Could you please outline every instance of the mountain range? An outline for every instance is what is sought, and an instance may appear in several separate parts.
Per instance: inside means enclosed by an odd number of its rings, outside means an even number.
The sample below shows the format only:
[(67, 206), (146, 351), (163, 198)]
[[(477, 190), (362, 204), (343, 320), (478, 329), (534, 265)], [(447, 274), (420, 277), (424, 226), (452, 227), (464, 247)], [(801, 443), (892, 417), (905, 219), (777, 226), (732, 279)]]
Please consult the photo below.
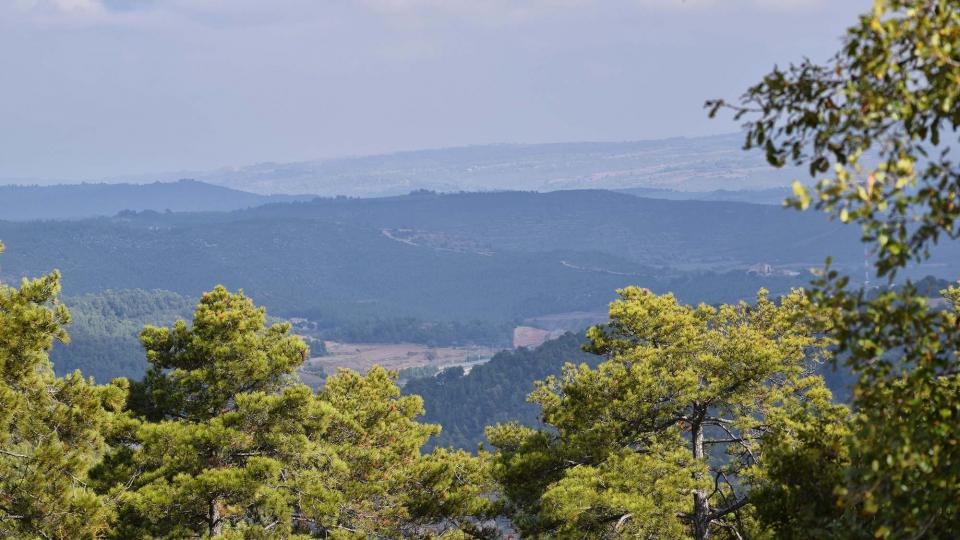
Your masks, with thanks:
[[(376, 197), (402, 194), (421, 189), (445, 192), (514, 190), (549, 191), (572, 189), (606, 189), (613, 190), (641, 188), (677, 194), (722, 191), (750, 191), (786, 187), (793, 178), (807, 178), (805, 172), (794, 168), (774, 169), (765, 162), (761, 153), (742, 151), (743, 135), (736, 133), (716, 136), (624, 142), (584, 142), (537, 144), (497, 144), (399, 152), (388, 154), (283, 163), (271, 162), (209, 170), (131, 175), (103, 180), (110, 183), (137, 183), (168, 182), (186, 178), (258, 194)], [(32, 182), (48, 184), (57, 182), (36, 180)]]
[(111, 216), (123, 211), (140, 211), (149, 210), (161, 212), (227, 211), (251, 207), (273, 202), (303, 200), (312, 198), (308, 196), (280, 195), (259, 195), (197, 181), (184, 179), (172, 182), (155, 182), (146, 184), (116, 183), (94, 183), (43, 185), (0, 185), (0, 219), (14, 221), (44, 219), (74, 219), (98, 216)]

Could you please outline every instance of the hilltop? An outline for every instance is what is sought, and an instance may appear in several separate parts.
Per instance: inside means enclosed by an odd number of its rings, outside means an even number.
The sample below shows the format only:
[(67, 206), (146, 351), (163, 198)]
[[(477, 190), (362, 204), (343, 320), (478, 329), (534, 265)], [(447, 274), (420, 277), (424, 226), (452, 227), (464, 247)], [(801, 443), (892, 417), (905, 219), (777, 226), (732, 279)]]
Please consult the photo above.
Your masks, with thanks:
[(93, 183), (46, 185), (0, 185), (0, 219), (13, 221), (45, 219), (74, 219), (99, 216), (112, 216), (122, 211), (148, 211), (164, 212), (227, 211), (251, 207), (273, 202), (302, 200), (310, 197), (290, 195), (261, 195), (192, 180), (183, 179), (175, 182), (157, 182), (145, 184), (112, 183)]
[(167, 182), (188, 178), (233, 189), (266, 195), (271, 194), (368, 197), (400, 195), (422, 189), (445, 192), (510, 190), (547, 191), (574, 189), (648, 189), (660, 193), (674, 192), (670, 197), (699, 198), (716, 191), (749, 191), (785, 188), (793, 178), (807, 178), (805, 171), (788, 168), (779, 170), (770, 167), (760, 155), (742, 152), (743, 135), (736, 133), (714, 136), (619, 142), (580, 142), (533, 144), (489, 144), (293, 162), (270, 162), (205, 170), (145, 174), (106, 179), (110, 182), (146, 183), (160, 181)]

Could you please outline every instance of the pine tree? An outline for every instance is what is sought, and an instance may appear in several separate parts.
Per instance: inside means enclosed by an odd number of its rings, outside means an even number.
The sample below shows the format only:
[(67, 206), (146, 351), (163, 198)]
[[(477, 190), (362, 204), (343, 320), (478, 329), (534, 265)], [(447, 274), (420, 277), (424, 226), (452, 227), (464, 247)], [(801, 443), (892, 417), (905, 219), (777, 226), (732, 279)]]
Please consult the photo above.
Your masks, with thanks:
[(54, 341), (66, 342), (68, 338), (64, 326), (70, 321), (68, 311), (59, 303), (60, 275), (55, 271), (39, 278), (23, 280), (19, 288), (0, 283), (0, 536), (7, 538), (94, 538), (106, 530), (111, 516), (111, 504), (87, 488), (87, 473), (104, 449), (103, 431), (110, 428), (124, 402), (125, 386), (123, 380), (109, 386), (94, 386), (77, 372), (63, 378), (55, 378), (48, 356)]
[(202, 296), (191, 325), (179, 320), (172, 328), (146, 327), (140, 336), (151, 368), (143, 382), (137, 385), (130, 403), (140, 420), (121, 426), (112, 434), (116, 449), (96, 472), (97, 488), (122, 501), (113, 535), (119, 538), (141, 537), (286, 538), (298, 535), (328, 537), (419, 536), (462, 528), (482, 530), (482, 522), (472, 518), (489, 505), (483, 485), (485, 462), (465, 455), (440, 452), (421, 457), (420, 446), (439, 428), (414, 421), (423, 410), (419, 397), (401, 397), (388, 372), (375, 368), (365, 377), (348, 370), (327, 379), (327, 388), (317, 395), (299, 382), (295, 370), (309, 354), (301, 338), (289, 334), (289, 323), (266, 325), (265, 312), (245, 296), (218, 287)]
[(816, 333), (818, 321), (810, 317), (806, 297), (798, 290), (774, 303), (762, 290), (754, 304), (687, 307), (670, 295), (660, 296), (634, 286), (620, 291), (620, 299), (610, 305), (611, 324), (590, 329), (588, 349), (608, 358), (596, 368), (568, 365), (563, 376), (546, 380), (530, 398), (543, 406), (542, 421), (553, 429), (545, 431), (510, 425), (492, 427), (487, 434), (497, 449), (495, 472), (510, 506), (516, 525), (526, 534), (605, 538), (618, 535), (644, 537), (706, 539), (713, 534), (735, 536), (752, 530), (749, 484), (763, 469), (764, 434), (773, 429), (792, 431), (782, 419), (783, 410), (803, 412), (793, 404), (815, 399), (829, 408), (830, 397), (821, 378), (811, 373), (826, 358), (829, 341)]

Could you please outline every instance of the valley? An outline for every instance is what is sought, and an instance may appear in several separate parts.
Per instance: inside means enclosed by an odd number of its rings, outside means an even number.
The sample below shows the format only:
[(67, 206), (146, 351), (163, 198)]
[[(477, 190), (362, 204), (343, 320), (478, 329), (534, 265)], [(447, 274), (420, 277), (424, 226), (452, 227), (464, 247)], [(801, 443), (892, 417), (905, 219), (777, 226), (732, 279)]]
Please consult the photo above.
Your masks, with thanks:
[(455, 347), (435, 347), (413, 343), (345, 343), (325, 341), (325, 355), (311, 358), (305, 362), (301, 369), (301, 375), (308, 384), (319, 386), (327, 376), (335, 374), (338, 369), (345, 368), (365, 373), (375, 365), (400, 372), (403, 380), (404, 371), (422, 367), (420, 373), (438, 372), (448, 368), (478, 365), (488, 361), (499, 350), (493, 347), (478, 345)]
[[(0, 267), (0, 281), (11, 282), (55, 268), (61, 269), (68, 306), (78, 308), (71, 346), (57, 346), (53, 355), (56, 371), (65, 375), (77, 368), (103, 382), (115, 376), (138, 377), (146, 366), (136, 335), (143, 324), (165, 324), (189, 315), (199, 295), (219, 283), (246, 292), (275, 318), (296, 320), (295, 331), (314, 340), (316, 356), (311, 376), (321, 378), (340, 365), (363, 369), (376, 362), (423, 375), (447, 365), (466, 363), (468, 354), (488, 355), (515, 345), (534, 346), (565, 331), (578, 331), (600, 320), (616, 289), (632, 284), (674, 294), (684, 302), (720, 303), (752, 298), (761, 286), (776, 294), (807, 283), (812, 269), (832, 254), (835, 266), (861, 276), (864, 254), (854, 230), (805, 214), (772, 206), (736, 202), (651, 199), (605, 190), (569, 190), (553, 192), (436, 193), (421, 191), (401, 196), (362, 199), (324, 198), (278, 202), (226, 211), (181, 212), (125, 211), (109, 217), (52, 220), (0, 221), (0, 236), (8, 247)], [(937, 250), (929, 264), (908, 271), (945, 277), (960, 263), (960, 250), (951, 244)], [(323, 342), (349, 343), (354, 352), (339, 348), (336, 360), (322, 357)], [(444, 351), (437, 366), (424, 360), (429, 349)], [(177, 183), (176, 189), (197, 189), (194, 183)], [(103, 185), (77, 188), (99, 194)]]

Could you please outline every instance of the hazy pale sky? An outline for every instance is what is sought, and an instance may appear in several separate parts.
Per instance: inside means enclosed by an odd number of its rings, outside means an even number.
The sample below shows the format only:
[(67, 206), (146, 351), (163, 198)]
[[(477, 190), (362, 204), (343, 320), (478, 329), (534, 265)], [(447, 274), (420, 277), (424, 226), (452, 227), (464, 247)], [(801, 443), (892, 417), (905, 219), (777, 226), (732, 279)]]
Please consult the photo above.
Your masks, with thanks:
[(836, 50), (844, 28), (873, 3), (869, 0), (0, 0), (0, 178), (92, 179), (142, 172), (204, 169), (266, 161), (289, 161), (420, 148), (498, 142), (536, 142), (641, 139), (735, 131), (729, 120), (707, 120), (701, 106), (708, 97), (734, 97), (773, 66), (806, 57), (823, 60)]

